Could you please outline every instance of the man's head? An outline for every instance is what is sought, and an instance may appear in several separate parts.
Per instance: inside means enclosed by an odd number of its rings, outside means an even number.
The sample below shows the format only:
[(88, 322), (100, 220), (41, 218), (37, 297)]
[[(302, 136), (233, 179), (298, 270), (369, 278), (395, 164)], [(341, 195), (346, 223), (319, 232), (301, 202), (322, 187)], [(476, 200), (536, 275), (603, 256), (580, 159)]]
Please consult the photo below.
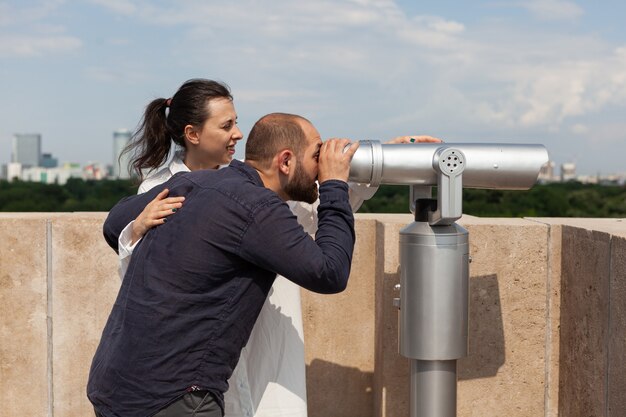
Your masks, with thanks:
[(258, 170), (265, 185), (279, 194), (283, 199), (301, 201), (312, 203), (317, 199), (318, 195), (316, 182), (318, 171), (318, 162), (319, 152), (322, 142), (319, 133), (308, 120), (300, 116), (282, 113), (273, 113), (263, 117), (253, 126), (246, 143), (245, 162)]

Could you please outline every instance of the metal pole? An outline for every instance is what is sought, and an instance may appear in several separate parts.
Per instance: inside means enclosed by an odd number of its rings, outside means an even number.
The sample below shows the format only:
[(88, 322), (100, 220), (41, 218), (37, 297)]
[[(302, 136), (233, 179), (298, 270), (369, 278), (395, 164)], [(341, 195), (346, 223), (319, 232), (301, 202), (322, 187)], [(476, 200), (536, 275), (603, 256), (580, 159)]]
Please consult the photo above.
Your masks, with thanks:
[(457, 387), (456, 360), (438, 361), (431, 361), (411, 360), (410, 391), (410, 417), (421, 416), (456, 417), (456, 397)]

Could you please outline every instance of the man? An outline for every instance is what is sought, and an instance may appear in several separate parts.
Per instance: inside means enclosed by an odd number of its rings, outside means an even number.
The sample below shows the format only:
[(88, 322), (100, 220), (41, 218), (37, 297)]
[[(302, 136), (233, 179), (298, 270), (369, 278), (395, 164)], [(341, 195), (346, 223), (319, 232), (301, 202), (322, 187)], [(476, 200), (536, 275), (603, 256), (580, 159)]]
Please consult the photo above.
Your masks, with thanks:
[[(147, 233), (135, 250), (92, 363), (87, 391), (98, 416), (161, 417), (184, 416), (213, 417), (223, 416), (223, 394), (230, 376), (275, 277), (279, 274), (310, 290), (322, 293), (342, 292), (347, 283), (354, 244), (354, 220), (348, 198), (347, 181), (351, 159), (359, 144), (352, 145), (344, 152), (348, 139), (333, 139), (322, 144), (319, 134), (310, 122), (299, 116), (278, 113), (264, 116), (254, 126), (247, 140), (245, 162), (233, 161), (229, 167), (216, 171), (197, 171), (178, 175), (146, 193), (124, 199), (111, 210), (104, 226), (105, 239), (116, 249), (119, 232), (165, 187), (171, 194), (185, 196), (185, 205), (164, 224)], [(286, 204), (286, 200), (316, 201), (318, 194), (316, 179), (319, 183), (319, 227), (314, 241), (300, 226)]]

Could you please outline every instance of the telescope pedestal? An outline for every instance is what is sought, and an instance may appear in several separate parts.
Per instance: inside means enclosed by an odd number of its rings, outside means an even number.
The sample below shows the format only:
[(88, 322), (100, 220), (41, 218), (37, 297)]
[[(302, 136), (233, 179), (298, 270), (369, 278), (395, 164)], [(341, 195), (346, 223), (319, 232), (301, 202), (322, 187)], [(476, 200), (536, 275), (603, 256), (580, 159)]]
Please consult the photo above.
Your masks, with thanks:
[(400, 265), (401, 271), (400, 298), (397, 303), (400, 309), (399, 342), (400, 353), (411, 360), (410, 407), (410, 417), (456, 417), (456, 389), (457, 385), (456, 360), (468, 355), (469, 277), (468, 231), (456, 224), (431, 226), (428, 222), (417, 221), (408, 225), (400, 231)]

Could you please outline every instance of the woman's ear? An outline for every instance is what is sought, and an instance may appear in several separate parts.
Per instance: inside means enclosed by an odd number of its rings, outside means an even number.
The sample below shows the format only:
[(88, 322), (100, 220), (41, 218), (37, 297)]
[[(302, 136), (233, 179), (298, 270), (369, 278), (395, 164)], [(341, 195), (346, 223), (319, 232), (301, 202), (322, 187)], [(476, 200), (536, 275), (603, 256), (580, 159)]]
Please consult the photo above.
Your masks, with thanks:
[(191, 125), (186, 125), (184, 129), (184, 133), (186, 141), (187, 141), (193, 145), (198, 145), (200, 140), (199, 139), (199, 135), (196, 129)]

